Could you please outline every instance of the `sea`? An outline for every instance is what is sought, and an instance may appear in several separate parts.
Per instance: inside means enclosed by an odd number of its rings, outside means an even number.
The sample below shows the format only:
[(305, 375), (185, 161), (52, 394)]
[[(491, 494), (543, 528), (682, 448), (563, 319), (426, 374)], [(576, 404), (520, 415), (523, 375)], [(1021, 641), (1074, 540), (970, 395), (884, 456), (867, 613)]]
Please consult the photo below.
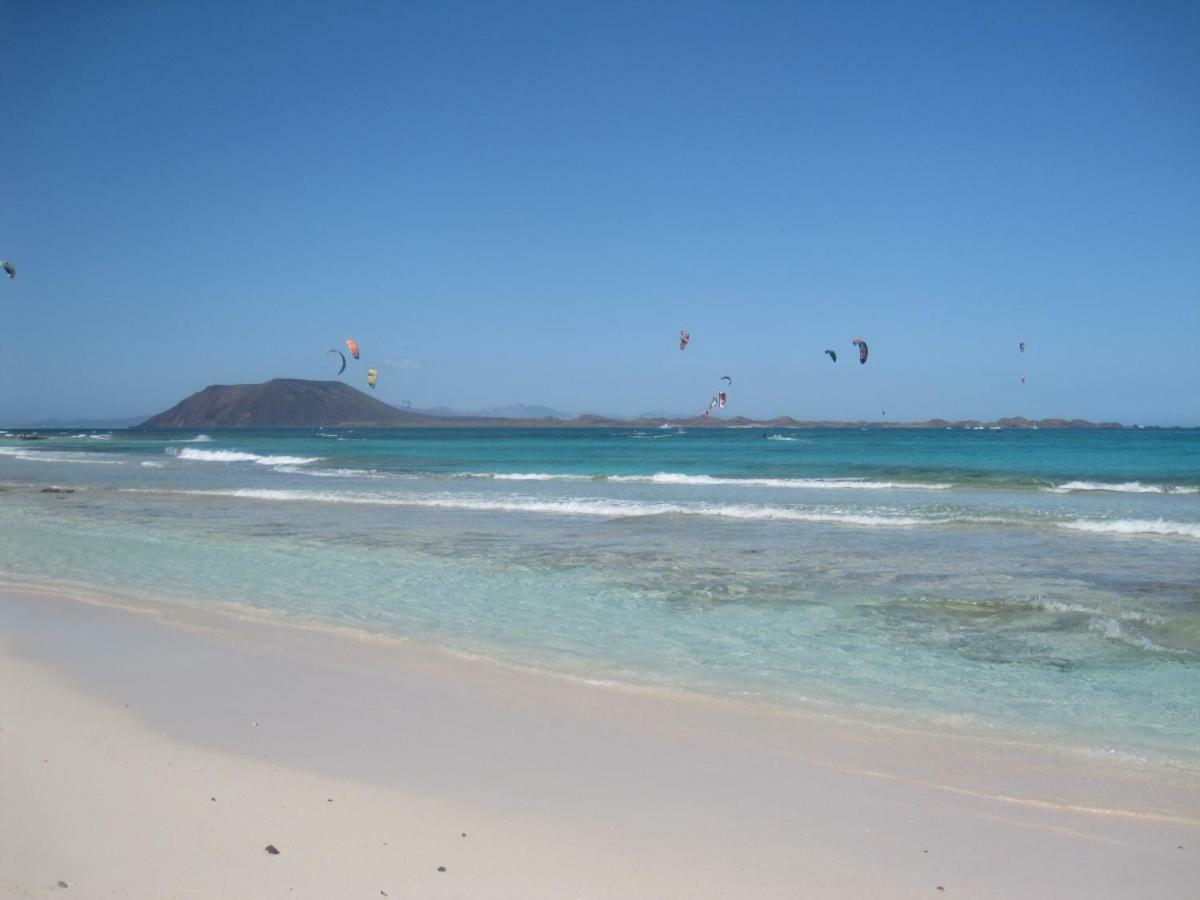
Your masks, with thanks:
[(844, 718), (1032, 742), (1094, 757), (1200, 770), (1200, 430), (872, 429), (657, 428), (454, 429), (158, 432), (119, 431), (0, 433), (0, 574), (6, 581), (244, 611), (312, 628), (355, 631), (425, 644), (596, 683), (677, 692)]

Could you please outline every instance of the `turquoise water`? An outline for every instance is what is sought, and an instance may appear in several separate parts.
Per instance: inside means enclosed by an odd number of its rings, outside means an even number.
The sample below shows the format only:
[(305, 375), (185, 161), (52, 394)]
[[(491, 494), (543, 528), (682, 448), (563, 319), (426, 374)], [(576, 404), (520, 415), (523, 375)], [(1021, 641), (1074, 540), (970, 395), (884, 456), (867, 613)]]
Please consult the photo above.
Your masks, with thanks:
[(1200, 431), (649, 430), (567, 429), (484, 431), (450, 429), (387, 432), (44, 433), (47, 440), (23, 441), (0, 433), (0, 571), (13, 579), (69, 582), (191, 603), (237, 602), (283, 616), (418, 639), (460, 650), (583, 676), (757, 698), (771, 702), (1047, 741), (1087, 751), (1200, 766)]

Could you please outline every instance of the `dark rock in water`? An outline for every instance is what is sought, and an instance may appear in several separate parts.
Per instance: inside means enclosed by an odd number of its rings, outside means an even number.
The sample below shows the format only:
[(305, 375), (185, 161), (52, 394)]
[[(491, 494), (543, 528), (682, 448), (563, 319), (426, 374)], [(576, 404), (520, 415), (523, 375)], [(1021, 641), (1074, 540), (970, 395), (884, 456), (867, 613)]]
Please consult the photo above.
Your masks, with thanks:
[(70, 494), (75, 492), (75, 489), (54, 487), (47, 487), (40, 490), (41, 493), (62, 494)]
[(272, 844), (270, 844), (265, 847), (266, 852), (271, 855), (277, 855), (281, 852)]
[(438, 872), (445, 872), (446, 868), (443, 866), (439, 866), (437, 869)]

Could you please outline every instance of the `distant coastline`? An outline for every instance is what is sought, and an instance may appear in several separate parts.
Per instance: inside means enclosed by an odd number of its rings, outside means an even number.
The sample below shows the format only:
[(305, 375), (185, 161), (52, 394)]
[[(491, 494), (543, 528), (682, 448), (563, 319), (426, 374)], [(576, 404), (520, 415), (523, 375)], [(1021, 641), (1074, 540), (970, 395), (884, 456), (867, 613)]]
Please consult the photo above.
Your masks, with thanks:
[(1098, 422), (1076, 418), (1045, 418), (1005, 417), (993, 420), (933, 418), (921, 421), (859, 420), (801, 420), (787, 415), (758, 420), (741, 416), (726, 418), (699, 415), (686, 417), (641, 416), (625, 418), (586, 413), (572, 417), (551, 416), (525, 417), (463, 414), (447, 408), (428, 411), (395, 408), (342, 382), (295, 379), (275, 379), (260, 384), (212, 385), (189, 396), (170, 409), (142, 421), (125, 419), (15, 424), (7, 428), (33, 431), (75, 428), (125, 428), (132, 431), (176, 429), (433, 428), (462, 429), (596, 428), (779, 429), (860, 429), (1025, 430), (1079, 429), (1098, 430), (1184, 430), (1197, 426), (1128, 424), (1110, 421)]

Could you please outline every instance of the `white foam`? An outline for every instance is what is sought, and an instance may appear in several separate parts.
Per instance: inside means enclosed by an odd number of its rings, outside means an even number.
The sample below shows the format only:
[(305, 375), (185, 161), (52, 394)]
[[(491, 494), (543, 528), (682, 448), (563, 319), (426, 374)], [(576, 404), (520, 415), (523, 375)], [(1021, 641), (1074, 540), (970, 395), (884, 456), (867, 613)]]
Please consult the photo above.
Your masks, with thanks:
[(122, 459), (107, 458), (97, 453), (63, 451), (35, 450), (13, 447), (0, 448), (0, 455), (25, 461), (57, 463), (112, 465), (122, 465)]
[(681, 515), (749, 520), (777, 520), (825, 524), (879, 527), (906, 527), (944, 523), (945, 519), (925, 519), (907, 516), (813, 511), (779, 507), (726, 504), (688, 504), (578, 498), (551, 500), (517, 496), (499, 498), (463, 495), (404, 496), (295, 490), (261, 489), (233, 489), (229, 490), (186, 490), (173, 493), (201, 496), (227, 497), (284, 502), (313, 502), (337, 504), (432, 508), (478, 511), (499, 511), (616, 518)]
[(1162, 623), (1162, 617), (1157, 614), (1132, 610), (1121, 610), (1108, 613), (1085, 605), (1044, 598), (1039, 596), (1022, 598), (1014, 601), (1020, 605), (1029, 605), (1049, 612), (1062, 613), (1075, 613), (1095, 617), (1110, 616), (1118, 620), (1153, 625)]
[(154, 468), (162, 468), (163, 464), (158, 462), (150, 461), (144, 461), (139, 464), (143, 467)]
[(946, 490), (954, 486), (948, 483), (886, 482), (854, 478), (736, 478), (663, 472), (650, 475), (604, 475), (556, 473), (493, 473), (463, 472), (454, 477), (520, 481), (605, 481), (613, 483), (637, 483), (686, 486), (726, 486), (779, 488), (783, 489), (866, 490)]
[(1130, 519), (1100, 520), (1079, 519), (1073, 521), (1060, 523), (1060, 527), (1087, 532), (1123, 535), (1153, 535), (1176, 536), (1200, 539), (1200, 523), (1189, 523), (1160, 520), (1134, 520)]
[(1079, 481), (1072, 481), (1057, 486), (1041, 489), (1046, 492), (1055, 493), (1090, 492), (1143, 493), (1186, 495), (1200, 493), (1200, 488), (1191, 486), (1147, 484), (1137, 481), (1118, 483)]
[(320, 461), (323, 457), (303, 457), (280, 455), (265, 455), (232, 450), (204, 450), (189, 448), (176, 449), (170, 447), (166, 452), (184, 460), (227, 463), (246, 462), (269, 466), (301, 466)]
[(1063, 484), (1043, 489), (1048, 492), (1057, 493), (1086, 492), (1090, 491), (1128, 493), (1163, 493), (1167, 490), (1160, 485), (1144, 484), (1138, 481), (1119, 483), (1114, 483), (1083, 481), (1071, 481)]
[(1150, 652), (1171, 654), (1177, 652), (1157, 644), (1142, 635), (1131, 635), (1126, 632), (1121, 623), (1114, 619), (1103, 617), (1099, 617), (1091, 622), (1089, 627), (1093, 630), (1099, 632), (1106, 638), (1113, 641), (1126, 644)]
[(855, 478), (734, 478), (662, 472), (651, 475), (607, 476), (608, 481), (700, 486), (746, 486), (788, 489), (850, 490), (946, 490), (952, 488), (953, 484), (941, 483), (874, 481)]
[(386, 479), (405, 480), (415, 480), (418, 476), (401, 473), (387, 473), (372, 469), (344, 468), (323, 469), (319, 468), (306, 468), (281, 464), (275, 467), (274, 471), (286, 474), (294, 474), (325, 478), (354, 478), (378, 480)]
[(595, 480), (596, 476), (573, 474), (527, 473), (482, 473), (468, 472), (466, 473), (458, 473), (455, 477), (488, 479), (506, 481), (578, 481)]

